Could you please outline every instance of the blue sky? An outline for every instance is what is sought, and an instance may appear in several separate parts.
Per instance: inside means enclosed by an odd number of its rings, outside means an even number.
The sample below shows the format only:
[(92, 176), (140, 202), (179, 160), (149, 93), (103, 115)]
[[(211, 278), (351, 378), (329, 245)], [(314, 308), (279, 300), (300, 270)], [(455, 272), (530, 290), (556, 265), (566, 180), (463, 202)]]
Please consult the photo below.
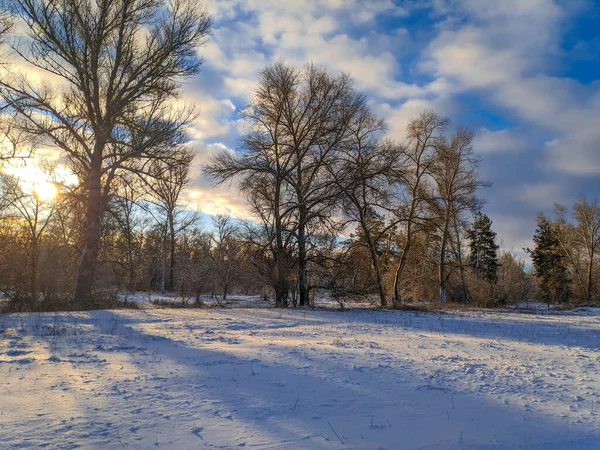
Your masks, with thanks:
[[(428, 107), (451, 118), (454, 124), (466, 125), (476, 130), (475, 150), (483, 156), (482, 174), (494, 185), (481, 193), (487, 201), (485, 210), (491, 217), (504, 247), (521, 254), (521, 248), (530, 244), (537, 211), (550, 212), (554, 202), (569, 204), (579, 195), (599, 196), (600, 184), (600, 2), (581, 0), (418, 0), (399, 2), (380, 0), (248, 0), (216, 0), (205, 3), (216, 22), (210, 42), (200, 50), (206, 61), (201, 74), (185, 86), (185, 98), (199, 104), (202, 114), (194, 131), (198, 167), (220, 148), (235, 149), (241, 126), (236, 115), (249, 99), (260, 69), (276, 60), (299, 63), (311, 61), (336, 71), (343, 70), (353, 75), (358, 88), (369, 95), (374, 109), (388, 122), (391, 137), (402, 139), (407, 121)], [(244, 202), (233, 187), (213, 188), (197, 171), (192, 198), (204, 212), (244, 215)]]

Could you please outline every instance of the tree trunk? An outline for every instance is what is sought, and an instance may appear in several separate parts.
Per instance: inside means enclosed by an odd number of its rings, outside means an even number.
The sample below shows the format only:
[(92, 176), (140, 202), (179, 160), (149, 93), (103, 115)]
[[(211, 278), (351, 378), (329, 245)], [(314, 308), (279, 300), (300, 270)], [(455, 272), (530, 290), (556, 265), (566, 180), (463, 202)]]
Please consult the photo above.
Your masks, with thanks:
[(408, 254), (412, 244), (412, 226), (417, 205), (416, 194), (416, 188), (414, 188), (412, 192), (411, 205), (407, 223), (407, 228), (406, 243), (402, 252), (401, 258), (396, 272), (394, 284), (394, 307), (399, 307), (403, 302), (401, 289), (402, 275), (407, 262)]
[(396, 273), (394, 283), (394, 307), (398, 307), (403, 303), (401, 289), (402, 275), (407, 262), (407, 258), (408, 252), (410, 248), (410, 244), (408, 241), (405, 247), (402, 252), (401, 258)]
[(378, 292), (380, 299), (380, 306), (383, 308), (387, 307), (387, 302), (385, 288), (383, 282), (382, 275), (376, 248), (374, 243), (369, 229), (364, 218), (360, 221), (365, 235), (371, 256), (371, 260), (375, 273)]
[(38, 247), (37, 238), (34, 236), (32, 240), (31, 257), (31, 267), (30, 290), (30, 306), (32, 311), (36, 309), (37, 303), (37, 279), (38, 257)]
[(166, 267), (167, 239), (166, 224), (163, 235), (162, 249), (161, 254), (161, 266), (162, 270), (161, 279), (161, 293), (164, 294), (166, 293)]
[(169, 268), (166, 290), (170, 293), (173, 289), (174, 283), (175, 257), (175, 253), (176, 247), (175, 236), (174, 219), (172, 214), (169, 214), (168, 220), (169, 222), (170, 243)]
[(132, 241), (133, 239), (130, 231), (127, 232), (128, 256), (128, 266), (129, 284), (128, 288), (132, 293), (135, 289), (135, 268), (133, 258), (133, 245)]
[(446, 266), (446, 251), (448, 235), (449, 223), (449, 216), (447, 211), (444, 218), (444, 226), (441, 246), (440, 255), (439, 271), (438, 276), (439, 276), (440, 298), (440, 302), (444, 304), (446, 303), (447, 295), (447, 289)]
[(308, 291), (307, 268), (307, 261), (306, 240), (304, 220), (305, 213), (302, 210), (300, 213), (298, 231), (298, 280), (299, 302), (299, 306), (306, 306), (309, 304)]
[(223, 303), (225, 303), (227, 299), (228, 289), (228, 284), (225, 284), (223, 287), (222, 299)]
[(465, 297), (465, 304), (469, 303), (471, 296), (466, 283), (464, 266), (463, 265), (461, 244), (460, 237), (460, 233), (457, 222), (455, 216), (454, 221), (454, 226), (456, 234), (457, 258), (458, 256), (459, 269), (461, 281), (462, 286)]
[(101, 153), (98, 149), (100, 144), (97, 143), (88, 182), (88, 189), (86, 207), (85, 232), (84, 237), (84, 246), (77, 276), (75, 291), (74, 306), (78, 309), (86, 309), (92, 307), (92, 302), (93, 286), (95, 277), (100, 246), (101, 226), (101, 222), (104, 211), (105, 204), (101, 189)]
[(588, 269), (587, 291), (587, 300), (590, 301), (592, 300), (593, 278), (593, 274), (594, 254), (594, 250), (592, 249), (590, 253), (590, 259)]
[(288, 307), (288, 293), (289, 289), (287, 281), (285, 263), (283, 259), (283, 255), (281, 254), (277, 257), (276, 266), (276, 279), (274, 288), (275, 290), (275, 307)]
[(276, 183), (274, 212), (275, 216), (275, 230), (276, 238), (275, 261), (276, 279), (274, 289), (275, 287), (275, 307), (288, 307), (288, 296), (289, 288), (287, 280), (287, 271), (283, 241), (283, 233), (280, 210), (280, 184)]

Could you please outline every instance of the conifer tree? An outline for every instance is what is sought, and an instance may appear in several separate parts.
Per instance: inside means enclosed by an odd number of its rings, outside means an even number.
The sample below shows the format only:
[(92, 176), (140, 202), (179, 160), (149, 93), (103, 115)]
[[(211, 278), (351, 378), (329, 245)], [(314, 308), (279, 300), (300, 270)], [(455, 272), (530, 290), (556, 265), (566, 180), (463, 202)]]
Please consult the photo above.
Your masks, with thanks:
[(552, 223), (540, 214), (538, 217), (538, 226), (533, 237), (533, 241), (535, 245), (533, 249), (525, 249), (531, 256), (535, 272), (535, 276), (539, 280), (539, 284), (542, 295), (549, 305), (551, 301), (556, 302), (564, 302), (568, 301), (571, 295), (569, 278), (566, 264), (567, 264), (566, 258), (560, 248), (560, 244), (556, 236)]
[(470, 257), (469, 262), (475, 273), (478, 279), (483, 279), (494, 284), (497, 279), (498, 267), (498, 251), (499, 247), (496, 242), (497, 233), (492, 230), (492, 221), (487, 215), (477, 211), (475, 220), (472, 227), (468, 232), (469, 245), (470, 249)]

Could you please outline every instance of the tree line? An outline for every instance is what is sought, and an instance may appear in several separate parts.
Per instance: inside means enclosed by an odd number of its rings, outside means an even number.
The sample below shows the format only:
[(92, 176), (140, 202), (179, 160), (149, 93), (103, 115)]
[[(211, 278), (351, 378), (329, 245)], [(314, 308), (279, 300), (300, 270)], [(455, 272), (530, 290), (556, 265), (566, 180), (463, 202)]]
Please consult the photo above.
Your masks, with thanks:
[(600, 247), (600, 206), (596, 198), (592, 199), (582, 196), (575, 202), (570, 210), (556, 203), (553, 218), (539, 213), (537, 220), (537, 228), (533, 237), (534, 247), (527, 250), (531, 257), (538, 282), (540, 298), (550, 303), (567, 303), (575, 299), (591, 303), (600, 297), (600, 283), (594, 282), (600, 278), (600, 263), (596, 254)]
[[(179, 100), (182, 83), (197, 73), (203, 61), (197, 50), (209, 36), (213, 20), (196, 1), (122, 0), (118, 2), (89, 0), (17, 0), (0, 8), (0, 37), (14, 58), (48, 76), (39, 82), (7, 60), (2, 61), (0, 84), (2, 161), (13, 165), (50, 146), (61, 154), (58, 163), (36, 161), (58, 194), (47, 196), (4, 171), (0, 187), (0, 288), (18, 309), (96, 308), (108, 293), (122, 290), (171, 292), (200, 302), (204, 293), (226, 300), (231, 292), (273, 297), (276, 307), (313, 305), (316, 295), (328, 295), (343, 304), (353, 300), (370, 300), (382, 307), (398, 307), (414, 301), (495, 305), (532, 298), (535, 286), (524, 262), (499, 249), (490, 218), (483, 213), (479, 191), (489, 185), (479, 174), (480, 159), (472, 145), (474, 132), (428, 110), (409, 121), (403, 141), (388, 139), (386, 121), (375, 113), (367, 96), (356, 89), (350, 74), (338, 74), (314, 65), (272, 64), (262, 70), (251, 100), (240, 114), (245, 127), (235, 152), (222, 151), (202, 171), (216, 183), (235, 184), (248, 203), (249, 220), (218, 216), (206, 227), (186, 201), (195, 153), (188, 132), (198, 112)], [(570, 264), (566, 278), (583, 273), (586, 243), (575, 254), (560, 253)], [(57, 174), (65, 167), (78, 181), (68, 183)], [(592, 299), (592, 283), (576, 294)], [(588, 251), (588, 275), (598, 268)], [(544, 277), (538, 276), (541, 294), (545, 295)], [(554, 247), (577, 248), (564, 240)], [(25, 32), (10, 32), (16, 21)], [(534, 254), (535, 275), (541, 273)]]

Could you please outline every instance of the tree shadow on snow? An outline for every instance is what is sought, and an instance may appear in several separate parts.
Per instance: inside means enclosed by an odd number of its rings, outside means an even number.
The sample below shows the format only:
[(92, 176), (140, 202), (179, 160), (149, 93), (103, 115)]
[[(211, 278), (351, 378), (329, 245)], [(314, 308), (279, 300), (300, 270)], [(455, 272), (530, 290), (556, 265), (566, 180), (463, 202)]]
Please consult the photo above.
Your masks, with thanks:
[[(249, 335), (239, 332), (250, 329), (243, 326), (212, 330), (189, 346), (180, 334), (181, 328), (143, 331), (139, 328), (148, 323), (161, 321), (156, 315), (149, 315), (147, 323), (141, 316), (111, 311), (91, 311), (88, 316), (100, 333), (106, 333), (106, 323), (118, 323), (118, 333), (128, 339), (142, 342), (146, 355), (130, 353), (130, 361), (139, 368), (142, 390), (127, 401), (130, 411), (146, 407), (145, 416), (154, 418), (154, 428), (168, 428), (175, 421), (188, 424), (187, 433), (190, 437), (227, 448), (241, 444), (261, 448), (458, 448), (469, 447), (502, 449), (511, 448), (516, 442), (530, 448), (589, 448), (598, 436), (575, 434), (577, 430), (560, 418), (544, 416), (518, 406), (505, 407), (489, 397), (472, 394), (455, 395), (440, 386), (415, 378), (415, 373), (397, 368), (389, 364), (375, 365), (350, 349), (342, 355), (334, 348), (324, 355), (312, 354), (309, 349), (275, 344), (267, 341), (257, 342), (254, 348), (246, 346), (242, 356), (235, 346), (248, 343)], [(483, 324), (465, 317), (444, 318), (437, 329), (431, 326), (431, 317), (427, 316), (427, 324), (416, 317), (401, 323), (402, 327), (413, 330), (505, 338), (503, 331), (519, 323), (507, 324), (498, 331), (482, 329)], [(359, 315), (351, 314), (344, 317), (350, 327), (360, 324)], [(222, 442), (206, 441), (216, 435)], [(376, 325), (386, 325), (374, 319)], [(158, 359), (152, 362), (151, 353)]]

